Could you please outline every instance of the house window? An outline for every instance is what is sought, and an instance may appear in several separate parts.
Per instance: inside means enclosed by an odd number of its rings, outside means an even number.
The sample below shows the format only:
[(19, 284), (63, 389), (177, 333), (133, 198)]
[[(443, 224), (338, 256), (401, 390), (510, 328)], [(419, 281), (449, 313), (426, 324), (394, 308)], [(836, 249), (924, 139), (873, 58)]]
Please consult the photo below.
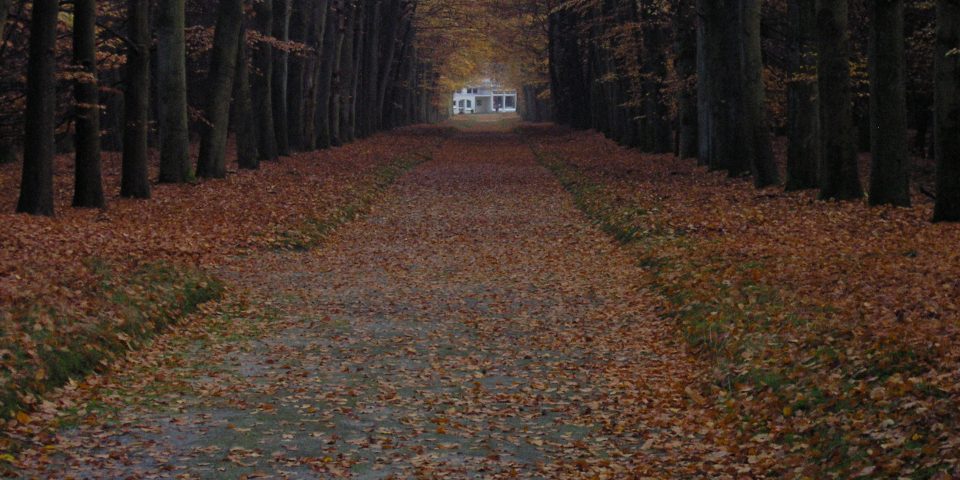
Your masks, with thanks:
[(468, 100), (466, 102), (466, 107), (468, 108), (472, 108), (472, 101)]
[(507, 96), (506, 98), (505, 96), (505, 107), (508, 108), (516, 108), (516, 101), (515, 97), (511, 96)]

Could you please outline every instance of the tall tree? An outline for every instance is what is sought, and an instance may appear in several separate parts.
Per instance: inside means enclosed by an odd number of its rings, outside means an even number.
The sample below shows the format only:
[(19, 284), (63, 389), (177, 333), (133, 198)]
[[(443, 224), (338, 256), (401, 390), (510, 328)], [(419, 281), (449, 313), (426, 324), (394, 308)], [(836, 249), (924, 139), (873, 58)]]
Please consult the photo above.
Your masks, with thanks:
[(661, 7), (652, 0), (640, 0), (640, 23), (642, 31), (641, 54), (642, 100), (643, 107), (640, 126), (641, 148), (647, 151), (658, 153), (665, 153), (673, 151), (669, 118), (669, 110), (662, 92), (667, 74), (668, 30), (669, 24)]
[(304, 103), (302, 113), (303, 144), (305, 149), (312, 150), (319, 148), (321, 141), (321, 129), (326, 129), (325, 137), (329, 138), (329, 121), (324, 122), (329, 108), (330, 82), (330, 59), (332, 55), (333, 29), (330, 19), (333, 15), (330, 0), (321, 0), (317, 2), (311, 2), (313, 19), (308, 30), (307, 42), (312, 50), (305, 65), (304, 77), (308, 80), (304, 86)]
[(361, 66), (362, 72), (361, 82), (357, 99), (359, 105), (357, 109), (358, 124), (357, 128), (360, 136), (365, 137), (373, 133), (375, 129), (378, 108), (377, 104), (380, 63), (382, 27), (382, 2), (377, 0), (369, 2), (365, 30), (363, 34), (364, 42)]
[(788, 4), (789, 46), (789, 66), (787, 120), (787, 134), (789, 141), (787, 156), (787, 176), (786, 189), (790, 191), (818, 188), (819, 184), (818, 175), (820, 148), (819, 94), (817, 82), (816, 63), (816, 37), (815, 0), (790, 0)]
[[(252, 84), (252, 93), (255, 103), (255, 109), (259, 159), (268, 161), (278, 158), (278, 148), (274, 123), (273, 104), (272, 100), (273, 90), (273, 49), (269, 42), (259, 41), (253, 55), (253, 64), (256, 70)], [(273, 25), (273, 0), (264, 0), (254, 2), (255, 27), (261, 34), (267, 37), (271, 36)]]
[(741, 42), (743, 90), (744, 136), (748, 139), (751, 167), (754, 183), (759, 188), (777, 184), (779, 180), (779, 174), (775, 164), (771, 142), (771, 134), (767, 114), (765, 87), (763, 79), (763, 69), (761, 35), (761, 0), (740, 0), (740, 21), (743, 38)]
[(160, 182), (171, 183), (180, 183), (190, 180), (192, 171), (189, 155), (189, 143), (186, 66), (185, 15), (185, 0), (160, 0), (157, 21), (157, 97), (159, 117), (160, 145)]
[(934, 221), (960, 221), (960, 52), (960, 3), (956, 0), (937, 0), (936, 7), (935, 82), (935, 154), (937, 162), (937, 182)]
[(226, 174), (226, 149), (228, 134), (230, 105), (239, 47), (243, 18), (242, 6), (243, 0), (221, 0), (218, 7), (218, 16), (211, 55), (210, 67), (207, 84), (207, 106), (205, 112), (206, 119), (209, 124), (204, 127), (197, 165), (197, 176), (208, 178), (224, 178)]
[(749, 139), (745, 135), (745, 121), (743, 114), (742, 46), (743, 42), (740, 26), (741, 5), (739, 0), (699, 0), (698, 7), (703, 31), (699, 39), (703, 55), (697, 61), (704, 63), (699, 69), (700, 75), (698, 79), (702, 86), (708, 118), (703, 134), (709, 136), (704, 142), (706, 158), (701, 160), (714, 170), (726, 170), (735, 177), (750, 171)]
[[(305, 145), (305, 113), (307, 100), (305, 93), (315, 81), (316, 71), (307, 68), (308, 62), (307, 55), (294, 55), (287, 59), (288, 67), (287, 93), (284, 99), (286, 111), (287, 133), (289, 148), (296, 151), (304, 150)], [(291, 12), (289, 24), (290, 41), (307, 44), (312, 48), (317, 43), (313, 37), (313, 23), (316, 19), (316, 7), (315, 2), (304, 0), (296, 0), (291, 3)]]
[(334, 81), (335, 73), (338, 69), (341, 38), (341, 31), (340, 27), (342, 8), (342, 0), (332, 0), (326, 16), (322, 44), (322, 49), (318, 52), (319, 74), (316, 87), (312, 94), (316, 97), (315, 126), (316, 148), (328, 148), (333, 145), (332, 118), (332, 99), (336, 89)]
[(258, 137), (258, 131), (255, 121), (256, 116), (254, 112), (251, 93), (250, 76), (250, 59), (248, 55), (246, 32), (241, 27), (237, 51), (234, 111), (238, 156), (238, 166), (243, 169), (259, 169)]
[(872, 167), (871, 171), (869, 203), (873, 205), (888, 204), (902, 206), (910, 206), (908, 141), (907, 136), (906, 79), (903, 0), (870, 0), (868, 4), (870, 9), (870, 110)]
[(149, 0), (128, 0), (129, 45), (127, 57), (124, 99), (124, 121), (121, 196), (135, 198), (150, 198), (150, 187), (147, 164), (150, 87), (150, 49), (151, 39), (149, 27)]
[(53, 185), (53, 164), (55, 151), (56, 53), (56, 44), (58, 13), (58, 0), (34, 0), (30, 25), (29, 55), (27, 77), (27, 102), (24, 123), (24, 156), (21, 186), (17, 212), (52, 216), (54, 212)]
[(861, 198), (863, 194), (858, 171), (852, 114), (852, 99), (850, 69), (850, 38), (848, 28), (848, 0), (817, 0), (818, 64), (819, 89), (821, 102), (822, 143), (820, 177), (821, 185), (820, 198), (846, 200)]
[(74, 62), (78, 71), (74, 83), (76, 147), (75, 168), (75, 183), (73, 205), (77, 207), (101, 208), (105, 206), (101, 168), (100, 112), (96, 58), (96, 23), (97, 9), (96, 0), (74, 0), (73, 45)]
[(674, 0), (674, 33), (675, 43), (674, 47), (676, 59), (675, 66), (679, 84), (679, 90), (677, 96), (678, 124), (678, 138), (677, 153), (680, 158), (696, 158), (698, 154), (698, 113), (697, 96), (694, 83), (696, 78), (697, 56), (697, 42), (696, 9), (694, 4), (688, 0)]
[[(343, 52), (347, 37), (347, 27), (350, 21), (352, 9), (352, 2), (342, 0), (336, 3), (338, 8), (334, 8), (338, 15), (334, 16), (336, 20), (336, 36), (332, 53), (331, 64), (332, 70), (331, 74), (330, 101), (327, 119), (330, 123), (330, 146), (335, 147), (343, 144), (340, 135), (340, 114), (343, 104), (344, 75), (343, 68)], [(321, 149), (325, 147), (322, 138), (320, 144)]]
[[(272, 73), (271, 89), (275, 136), (277, 147), (277, 155), (286, 156), (290, 154), (287, 105), (289, 72), (289, 51), (285, 48), (281, 50), (274, 50), (272, 57), (273, 64)], [(284, 42), (289, 41), (291, 14), (291, 0), (273, 0), (273, 37)]]
[(390, 84), (396, 71), (396, 65), (395, 61), (399, 43), (398, 32), (410, 28), (408, 9), (402, 0), (388, 0), (384, 17), (386, 26), (383, 37), (383, 53), (379, 70), (379, 77), (374, 108), (377, 113), (373, 125), (376, 130), (383, 128), (383, 120), (386, 107), (386, 95)]

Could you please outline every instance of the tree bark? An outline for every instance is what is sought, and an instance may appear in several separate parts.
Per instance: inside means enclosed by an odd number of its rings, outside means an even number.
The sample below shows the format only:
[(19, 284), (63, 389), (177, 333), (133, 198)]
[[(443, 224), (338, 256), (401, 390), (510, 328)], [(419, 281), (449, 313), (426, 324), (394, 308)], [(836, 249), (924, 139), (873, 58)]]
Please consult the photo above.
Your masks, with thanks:
[(819, 92), (817, 82), (815, 41), (816, 37), (815, 0), (789, 0), (788, 24), (790, 28), (789, 75), (788, 86), (787, 133), (789, 141), (787, 157), (787, 175), (786, 190), (793, 191), (819, 187), (818, 172), (820, 146)]
[(751, 170), (750, 140), (743, 113), (744, 97), (743, 86), (742, 51), (743, 38), (740, 27), (740, 0), (700, 0), (699, 7), (703, 31), (700, 39), (704, 55), (700, 78), (709, 116), (706, 134), (710, 137), (705, 141), (706, 153), (705, 163), (713, 170), (727, 170), (731, 176), (739, 176)]
[(909, 206), (911, 202), (909, 184), (910, 175), (907, 132), (906, 87), (903, 0), (869, 0), (871, 17), (870, 26), (870, 89), (871, 143), (872, 163), (869, 201), (871, 205), (889, 204), (899, 206)]
[[(304, 139), (305, 133), (304, 116), (306, 99), (304, 93), (306, 85), (311, 84), (314, 80), (314, 71), (306, 68), (308, 64), (307, 59), (304, 55), (294, 55), (287, 60), (289, 70), (287, 86), (287, 94), (284, 99), (287, 113), (287, 135), (290, 151), (303, 151), (305, 143)], [(289, 32), (290, 40), (296, 42), (303, 43), (315, 48), (314, 43), (307, 40), (313, 36), (307, 34), (312, 27), (315, 20), (315, 3), (302, 0), (297, 0), (291, 3), (291, 10)]]
[(56, 63), (56, 43), (58, 16), (58, 0), (34, 0), (30, 25), (29, 55), (27, 77), (27, 102), (24, 123), (24, 154), (21, 187), (17, 208), (18, 213), (53, 216), (54, 212), (53, 185), (53, 164), (55, 153)]
[(315, 131), (317, 147), (323, 149), (329, 148), (333, 145), (332, 118), (332, 100), (335, 89), (334, 77), (338, 64), (338, 55), (341, 33), (340, 26), (342, 11), (342, 1), (335, 0), (330, 3), (326, 16), (324, 29), (322, 37), (322, 49), (318, 52), (319, 72), (315, 94), (316, 98), (316, 112), (314, 116), (316, 125)]
[[(282, 157), (290, 154), (289, 141), (287, 103), (289, 72), (289, 51), (283, 50), (273, 52), (272, 59), (273, 63), (271, 89), (275, 136), (277, 147), (277, 154)], [(289, 40), (290, 12), (291, 0), (273, 0), (274, 5), (273, 14), (273, 36), (277, 39), (285, 42)]]
[(157, 54), (157, 74), (158, 78), (157, 97), (159, 112), (160, 146), (160, 183), (181, 183), (191, 180), (192, 174), (189, 153), (189, 140), (186, 81), (185, 0), (160, 0), (157, 24), (158, 49)]
[(345, 8), (345, 16), (344, 31), (338, 71), (336, 75), (339, 81), (338, 104), (335, 108), (334, 116), (331, 120), (336, 127), (336, 136), (333, 141), (334, 145), (339, 146), (350, 142), (348, 127), (350, 116), (349, 107), (353, 90), (352, 80), (354, 72), (353, 53), (356, 31), (357, 5), (348, 3)]
[[(705, 15), (698, 14), (696, 26), (697, 30), (697, 109), (698, 165), (710, 165), (713, 148), (711, 142), (714, 136), (712, 122), (712, 117), (709, 77), (710, 73), (707, 62), (709, 50)], [(696, 11), (700, 12), (708, 0), (698, 0)]]
[(858, 171), (852, 113), (852, 99), (849, 58), (850, 48), (848, 25), (848, 0), (817, 0), (818, 62), (819, 89), (821, 101), (822, 146), (820, 176), (821, 188), (820, 195), (822, 199), (848, 200), (861, 198), (863, 194)]
[(131, 44), (127, 54), (126, 75), (126, 89), (124, 93), (124, 122), (121, 196), (125, 197), (146, 199), (150, 197), (150, 188), (147, 165), (150, 88), (150, 49), (151, 39), (149, 27), (149, 0), (129, 0), (128, 9), (129, 36)]
[(761, 35), (761, 0), (741, 0), (741, 16), (743, 71), (743, 109), (746, 132), (744, 132), (749, 141), (747, 146), (750, 152), (751, 170), (755, 186), (759, 188), (779, 184), (779, 175), (774, 159), (771, 141), (771, 133), (767, 115), (765, 85), (763, 79), (763, 69)]
[(363, 138), (375, 133), (379, 107), (377, 103), (379, 92), (381, 40), (382, 33), (382, 2), (377, 1), (368, 6), (367, 28), (364, 34), (365, 39), (362, 74), (362, 87), (358, 96), (358, 102), (361, 106), (358, 113), (358, 121), (359, 133)]
[(960, 54), (957, 53), (960, 48), (960, 3), (956, 0), (938, 0), (935, 53), (935, 155), (937, 163), (936, 202), (933, 221), (960, 221)]
[(652, 153), (667, 153), (673, 151), (671, 136), (672, 130), (669, 119), (669, 109), (665, 102), (662, 92), (667, 74), (667, 25), (659, 16), (664, 14), (652, 4), (650, 0), (641, 0), (640, 4), (643, 9), (639, 14), (643, 32), (643, 45), (641, 57), (641, 69), (644, 80), (642, 84), (643, 104), (640, 132), (642, 140), (641, 148)]
[(330, 103), (328, 119), (330, 126), (330, 146), (339, 146), (343, 144), (341, 137), (341, 114), (343, 103), (342, 97), (345, 86), (345, 80), (347, 76), (344, 71), (344, 52), (347, 39), (348, 27), (352, 21), (352, 5), (346, 2), (340, 2), (340, 11), (337, 22), (337, 29), (336, 44), (334, 52)]
[(224, 178), (227, 172), (226, 163), (226, 151), (229, 129), (229, 114), (237, 63), (240, 33), (242, 28), (243, 17), (242, 6), (243, 0), (221, 0), (218, 7), (218, 15), (211, 56), (207, 87), (208, 102), (205, 113), (206, 119), (209, 124), (204, 126), (197, 165), (197, 176), (204, 178)]
[[(273, 92), (273, 50), (270, 44), (265, 42), (260, 42), (256, 47), (253, 57), (255, 66), (257, 70), (252, 83), (252, 93), (256, 106), (255, 110), (258, 145), (259, 160), (270, 161), (278, 158), (278, 147), (274, 122), (273, 104), (272, 100)], [(256, 29), (264, 36), (272, 36), (273, 20), (272, 0), (263, 0), (254, 3)]]
[(684, 159), (698, 157), (698, 107), (697, 94), (694, 82), (697, 72), (697, 41), (696, 10), (694, 5), (688, 0), (676, 0), (674, 21), (676, 66), (676, 72), (681, 85), (677, 97), (678, 121), (678, 157)]
[(384, 50), (379, 69), (379, 76), (375, 104), (376, 117), (374, 121), (374, 129), (381, 130), (384, 126), (384, 118), (386, 107), (386, 95), (390, 84), (396, 73), (397, 64), (396, 55), (401, 39), (398, 38), (398, 32), (404, 29), (410, 28), (409, 19), (404, 3), (400, 0), (390, 0), (384, 16), (386, 27), (383, 38)]
[(256, 115), (253, 109), (250, 80), (250, 61), (248, 53), (246, 34), (245, 29), (241, 28), (237, 51), (237, 66), (236, 70), (234, 111), (238, 164), (239, 168), (246, 169), (258, 169), (260, 158), (258, 151), (258, 130), (255, 121)]
[(74, 0), (73, 44), (74, 62), (78, 71), (78, 77), (74, 82), (75, 116), (75, 144), (76, 149), (75, 166), (75, 184), (73, 202), (74, 207), (103, 208), (105, 204), (102, 182), (101, 164), (99, 87), (97, 77), (96, 54), (96, 21), (97, 11), (96, 0)]

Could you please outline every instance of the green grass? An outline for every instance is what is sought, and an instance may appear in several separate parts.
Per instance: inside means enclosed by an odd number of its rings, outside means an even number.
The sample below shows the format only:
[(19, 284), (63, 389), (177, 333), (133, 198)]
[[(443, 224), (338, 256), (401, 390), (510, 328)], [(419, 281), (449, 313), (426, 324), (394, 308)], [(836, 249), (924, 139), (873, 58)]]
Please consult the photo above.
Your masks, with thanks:
[(308, 220), (294, 228), (280, 232), (272, 246), (281, 250), (303, 251), (315, 248), (336, 228), (357, 218), (368, 211), (370, 207), (380, 194), (401, 177), (418, 165), (432, 159), (429, 155), (416, 152), (411, 152), (400, 156), (393, 161), (376, 169), (372, 174), (372, 178), (370, 182), (359, 190), (349, 203), (330, 212), (325, 217)]
[[(862, 392), (882, 385), (897, 374), (904, 378), (920, 375), (931, 362), (930, 353), (881, 345), (860, 353), (867, 357), (866, 368), (856, 369), (846, 356), (852, 333), (825, 320), (836, 317), (831, 306), (809, 306), (798, 309), (794, 302), (785, 300), (779, 287), (748, 281), (751, 272), (767, 269), (764, 260), (748, 260), (734, 265), (734, 276), (723, 275), (732, 260), (724, 258), (704, 258), (695, 254), (709, 239), (686, 238), (682, 233), (656, 227), (646, 213), (651, 206), (627, 203), (606, 189), (602, 179), (593, 179), (557, 155), (532, 148), (541, 164), (551, 171), (585, 214), (604, 231), (637, 254), (638, 263), (650, 277), (649, 285), (661, 294), (687, 343), (715, 366), (715, 383), (727, 393), (717, 399), (720, 407), (739, 419), (736, 428), (748, 437), (780, 426), (775, 440), (791, 449), (799, 448), (820, 473), (839, 477), (857, 471), (872, 460), (863, 446), (863, 439), (833, 419), (871, 415), (886, 418), (889, 409), (897, 408), (898, 402), (876, 403)], [(814, 421), (811, 426), (801, 432), (783, 428), (782, 418), (802, 412)], [(825, 375), (840, 375), (839, 391), (826, 391), (820, 384)], [(925, 398), (941, 398), (946, 394), (930, 386), (915, 385)], [(931, 478), (941, 467), (917, 469), (910, 478)], [(743, 409), (742, 402), (757, 398), (766, 398), (763, 408)], [(916, 451), (929, 446), (926, 440), (908, 442), (903, 449)], [(787, 345), (790, 338), (810, 343)], [(784, 337), (783, 328), (789, 329), (797, 335)], [(909, 257), (917, 254), (909, 251), (903, 254)], [(788, 350), (799, 357), (787, 357)]]
[(110, 361), (139, 346), (157, 333), (195, 311), (200, 304), (219, 298), (224, 288), (220, 283), (199, 271), (160, 263), (147, 265), (127, 274), (119, 274), (103, 261), (95, 260), (87, 264), (99, 280), (96, 294), (102, 309), (93, 317), (76, 318), (74, 313), (63, 313), (51, 308), (39, 308), (13, 315), (13, 321), (30, 326), (30, 342), (6, 342), (0, 348), (8, 351), (13, 359), (12, 368), (22, 374), (5, 378), (0, 389), (0, 416), (7, 418), (30, 408), (30, 399), (109, 365)]

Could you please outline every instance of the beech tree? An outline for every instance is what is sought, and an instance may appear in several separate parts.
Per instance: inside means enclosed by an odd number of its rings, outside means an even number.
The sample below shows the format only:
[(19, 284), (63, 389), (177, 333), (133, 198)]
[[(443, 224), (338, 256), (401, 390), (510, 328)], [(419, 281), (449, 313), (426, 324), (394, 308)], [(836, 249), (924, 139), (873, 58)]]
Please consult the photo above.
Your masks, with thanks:
[(127, 53), (124, 99), (124, 121), (121, 196), (146, 199), (150, 197), (150, 186), (147, 167), (150, 87), (150, 51), (151, 38), (149, 28), (149, 0), (128, 0), (129, 43)]
[(189, 155), (189, 141), (186, 66), (185, 13), (184, 0), (160, 0), (157, 21), (157, 97), (159, 117), (160, 147), (160, 181), (168, 183), (181, 183), (189, 180), (193, 176)]
[(77, 70), (73, 87), (75, 103), (74, 109), (76, 154), (75, 159), (75, 182), (73, 206), (84, 207), (103, 208), (105, 204), (102, 182), (101, 164), (99, 87), (97, 79), (96, 52), (97, 48), (96, 33), (97, 0), (74, 0), (73, 37), (74, 65)]
[[(289, 141), (287, 105), (289, 70), (289, 53), (288, 49), (274, 50), (272, 57), (271, 87), (273, 122), (277, 152), (277, 156), (286, 156), (290, 154)], [(273, 0), (273, 37), (284, 42), (290, 41), (291, 4), (291, 0)]]
[(53, 164), (55, 152), (55, 145), (56, 57), (56, 41), (59, 6), (58, 0), (34, 0), (30, 23), (31, 30), (27, 76), (27, 102), (24, 123), (24, 153), (21, 188), (16, 212), (52, 216), (54, 212), (53, 183)]
[(852, 97), (849, 60), (850, 48), (848, 25), (848, 0), (817, 0), (818, 71), (820, 99), (822, 144), (820, 178), (820, 198), (846, 200), (861, 198), (863, 194), (858, 172), (852, 113)]
[(247, 41), (245, 29), (241, 27), (238, 42), (236, 68), (236, 76), (234, 94), (235, 101), (233, 109), (236, 128), (238, 166), (243, 169), (259, 169), (260, 156), (258, 150), (259, 146), (257, 126), (255, 122), (256, 116), (253, 105), (250, 80), (250, 59), (247, 49)]
[[(274, 124), (273, 101), (273, 48), (268, 42), (260, 41), (256, 45), (253, 55), (255, 70), (252, 83), (252, 95), (255, 102), (255, 111), (259, 159), (268, 161), (275, 160), (279, 155)], [(270, 37), (273, 26), (273, 0), (254, 1), (254, 19), (255, 29), (262, 35)]]
[(820, 153), (820, 141), (819, 92), (817, 80), (816, 29), (816, 0), (790, 0), (788, 7), (788, 22), (790, 26), (787, 114), (787, 134), (789, 142), (787, 154), (787, 173), (786, 190), (814, 189), (819, 186), (818, 174)]
[(903, 0), (870, 0), (868, 3), (870, 10), (870, 112), (872, 165), (870, 179), (869, 202), (873, 205), (889, 204), (908, 207), (911, 203), (909, 183), (910, 176), (907, 138), (906, 77), (904, 35)]
[(226, 151), (231, 97), (236, 71), (243, 19), (242, 13), (242, 0), (221, 0), (218, 7), (218, 14), (208, 78), (209, 99), (205, 113), (207, 124), (201, 139), (200, 150), (197, 165), (197, 177), (222, 178), (226, 176)]
[(955, 0), (938, 0), (936, 4), (936, 29), (934, 58), (935, 64), (935, 153), (937, 165), (936, 198), (934, 221), (960, 221), (960, 52), (960, 4)]

